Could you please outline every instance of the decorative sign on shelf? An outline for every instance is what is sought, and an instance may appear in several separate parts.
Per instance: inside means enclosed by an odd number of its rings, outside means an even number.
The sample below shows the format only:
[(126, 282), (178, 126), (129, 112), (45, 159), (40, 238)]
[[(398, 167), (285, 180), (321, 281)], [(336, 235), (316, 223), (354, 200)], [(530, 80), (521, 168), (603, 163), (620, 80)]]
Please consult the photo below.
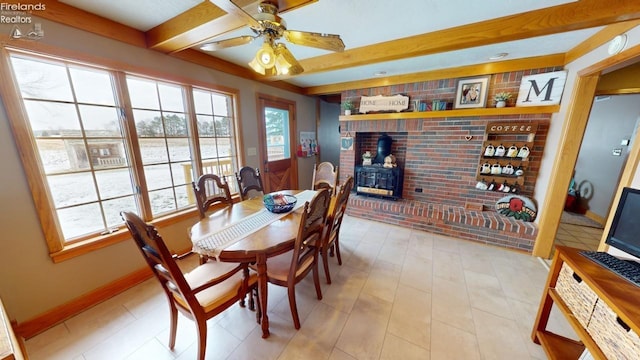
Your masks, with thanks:
[(388, 96), (378, 95), (376, 96), (362, 96), (360, 102), (359, 113), (366, 113), (374, 111), (393, 111), (400, 112), (409, 108), (409, 96), (400, 95)]
[(524, 134), (535, 133), (537, 130), (537, 124), (534, 123), (528, 124), (500, 123), (501, 122), (492, 122), (487, 124), (486, 128), (486, 132), (492, 134)]
[(560, 103), (561, 98), (566, 80), (567, 75), (567, 71), (555, 71), (557, 72), (544, 73), (533, 75), (523, 76), (520, 86), (516, 104), (516, 106), (540, 106), (555, 105)]

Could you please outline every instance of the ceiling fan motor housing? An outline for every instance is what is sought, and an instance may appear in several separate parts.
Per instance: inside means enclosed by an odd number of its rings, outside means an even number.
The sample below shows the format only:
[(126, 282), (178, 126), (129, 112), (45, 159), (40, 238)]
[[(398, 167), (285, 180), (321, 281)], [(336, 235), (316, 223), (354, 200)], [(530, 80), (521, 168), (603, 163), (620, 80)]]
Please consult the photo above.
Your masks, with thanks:
[(259, 3), (259, 12), (254, 18), (261, 24), (261, 28), (252, 27), (252, 30), (259, 35), (268, 34), (275, 40), (281, 38), (286, 30), (286, 24), (285, 20), (278, 16), (278, 6), (267, 2)]

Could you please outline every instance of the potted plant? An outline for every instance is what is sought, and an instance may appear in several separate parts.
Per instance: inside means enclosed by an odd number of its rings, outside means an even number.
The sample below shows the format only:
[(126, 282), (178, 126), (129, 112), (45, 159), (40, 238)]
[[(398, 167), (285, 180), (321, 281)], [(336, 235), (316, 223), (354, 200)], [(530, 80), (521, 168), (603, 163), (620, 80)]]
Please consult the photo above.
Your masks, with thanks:
[(494, 95), (494, 100), (496, 104), (496, 107), (500, 108), (506, 106), (506, 101), (510, 99), (512, 96), (510, 93), (506, 92), (499, 92)]
[(342, 108), (344, 109), (345, 113), (345, 115), (351, 115), (352, 110), (356, 109), (352, 101), (350, 100), (345, 100), (342, 104)]

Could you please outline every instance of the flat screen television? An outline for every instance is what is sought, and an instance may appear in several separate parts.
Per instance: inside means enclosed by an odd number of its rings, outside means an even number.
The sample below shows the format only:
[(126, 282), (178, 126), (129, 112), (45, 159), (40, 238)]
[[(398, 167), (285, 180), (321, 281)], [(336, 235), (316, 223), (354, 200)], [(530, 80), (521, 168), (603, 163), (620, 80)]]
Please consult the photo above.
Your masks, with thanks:
[(636, 189), (624, 187), (608, 235), (605, 242), (611, 246), (616, 248), (640, 259), (640, 189)]

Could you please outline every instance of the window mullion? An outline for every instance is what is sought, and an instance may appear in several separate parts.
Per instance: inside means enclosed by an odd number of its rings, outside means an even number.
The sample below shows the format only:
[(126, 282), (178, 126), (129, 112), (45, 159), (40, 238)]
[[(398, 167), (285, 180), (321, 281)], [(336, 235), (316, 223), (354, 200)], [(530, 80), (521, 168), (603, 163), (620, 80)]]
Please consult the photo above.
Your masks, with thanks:
[(142, 158), (130, 99), (128, 89), (126, 83), (126, 74), (122, 72), (116, 72), (114, 76), (117, 96), (120, 107), (120, 119), (125, 135), (130, 164), (132, 171), (133, 181), (136, 187), (136, 201), (141, 213), (141, 217), (147, 221), (152, 219), (152, 213), (151, 208), (144, 171)]
[(200, 148), (200, 142), (198, 134), (197, 116), (196, 114), (193, 96), (193, 86), (186, 86), (184, 93), (185, 99), (185, 104), (187, 108), (188, 130), (190, 140), (192, 156), (192, 174), (193, 178), (192, 181), (202, 175), (202, 160)]

